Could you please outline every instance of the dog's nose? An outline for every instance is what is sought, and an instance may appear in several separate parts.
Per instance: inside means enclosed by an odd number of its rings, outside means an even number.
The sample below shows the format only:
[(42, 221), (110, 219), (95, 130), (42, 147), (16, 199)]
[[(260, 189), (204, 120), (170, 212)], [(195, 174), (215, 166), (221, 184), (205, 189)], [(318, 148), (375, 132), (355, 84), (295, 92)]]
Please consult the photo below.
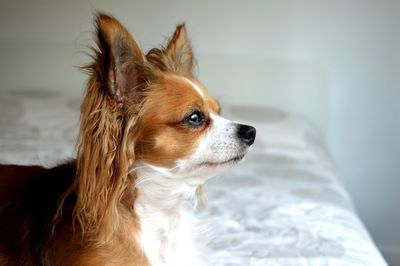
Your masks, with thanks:
[(239, 138), (249, 146), (253, 144), (255, 139), (256, 134), (256, 130), (254, 127), (246, 125), (243, 125), (239, 124), (237, 134)]

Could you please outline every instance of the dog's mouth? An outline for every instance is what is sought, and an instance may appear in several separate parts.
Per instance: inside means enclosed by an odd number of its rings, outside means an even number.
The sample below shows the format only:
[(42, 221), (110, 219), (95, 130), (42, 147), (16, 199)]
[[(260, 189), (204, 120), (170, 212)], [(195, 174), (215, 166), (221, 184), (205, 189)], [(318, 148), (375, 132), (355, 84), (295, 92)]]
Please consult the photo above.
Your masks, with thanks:
[(244, 158), (245, 154), (241, 154), (241, 155), (236, 156), (225, 161), (217, 162), (206, 162), (200, 163), (200, 167), (204, 166), (209, 167), (215, 167), (227, 165), (231, 164), (235, 164), (242, 160)]

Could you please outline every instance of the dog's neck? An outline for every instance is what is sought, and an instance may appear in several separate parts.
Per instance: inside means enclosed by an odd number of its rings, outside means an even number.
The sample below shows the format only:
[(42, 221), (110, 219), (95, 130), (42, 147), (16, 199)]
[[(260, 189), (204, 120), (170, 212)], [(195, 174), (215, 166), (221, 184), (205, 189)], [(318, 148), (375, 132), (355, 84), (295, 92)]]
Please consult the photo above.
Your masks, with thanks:
[(187, 212), (188, 206), (196, 204), (196, 186), (184, 183), (182, 179), (174, 179), (174, 177), (158, 168), (145, 166), (141, 166), (137, 171), (137, 181), (135, 187), (137, 190), (137, 197), (135, 201), (135, 210), (139, 218), (142, 232), (140, 241), (146, 254), (152, 265), (156, 266), (161, 265), (191, 265), (190, 262), (196, 254), (196, 250), (192, 242), (194, 237), (192, 230), (192, 216)]
[(138, 198), (134, 204), (148, 212), (153, 212), (178, 213), (184, 206), (192, 204), (192, 207), (196, 206), (197, 200), (196, 192), (198, 185), (185, 182), (185, 179), (173, 175), (162, 168), (155, 167), (147, 165), (142, 165), (137, 167), (136, 173), (137, 175), (137, 179), (135, 183), (135, 187), (138, 193)]

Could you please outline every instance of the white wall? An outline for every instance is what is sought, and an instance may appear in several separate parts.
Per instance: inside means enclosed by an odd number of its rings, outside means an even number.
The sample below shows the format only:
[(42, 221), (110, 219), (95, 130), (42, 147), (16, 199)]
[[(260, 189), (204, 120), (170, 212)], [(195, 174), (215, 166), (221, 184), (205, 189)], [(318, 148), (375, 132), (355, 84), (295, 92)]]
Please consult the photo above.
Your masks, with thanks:
[[(249, 6), (238, 1), (176, 1), (132, 1), (93, 1), (60, 1), (42, 0), (33, 2), (25, 0), (16, 0), (1, 4), (0, 42), (3, 63), (5, 67), (4, 79), (0, 80), (0, 88), (24, 89), (34, 87), (46, 87), (78, 92), (82, 90), (85, 76), (71, 67), (80, 65), (88, 59), (83, 54), (92, 38), (91, 32), (93, 28), (92, 15), (94, 10), (102, 10), (115, 15), (127, 26), (145, 51), (162, 43), (173, 31), (176, 24), (186, 20), (199, 61), (199, 77), (214, 95), (223, 102), (239, 102), (270, 105), (301, 113), (307, 116), (324, 131), (327, 127), (328, 93), (329, 82), (325, 67), (321, 62), (300, 58), (287, 52), (292, 50), (293, 22), (287, 19), (287, 6), (278, 3), (259, 2)], [(16, 69), (19, 73), (18, 77), (14, 74)]]
[(81, 52), (89, 41), (92, 27), (92, 10), (99, 9), (112, 13), (125, 23), (142, 46), (148, 49), (160, 43), (178, 22), (186, 21), (199, 59), (199, 77), (222, 102), (240, 102), (275, 106), (303, 114), (319, 127), (325, 135), (331, 152), (355, 201), (357, 210), (384, 254), (400, 261), (400, 194), (398, 190), (400, 183), (400, 119), (397, 115), (400, 111), (400, 1), (286, 1), (227, 1), (111, 1), (102, 0), (82, 1), (27, 1), (0, 2), (0, 91), (6, 89), (19, 89), (54, 88), (77, 93), (81, 91), (85, 77), (71, 67), (85, 61)]

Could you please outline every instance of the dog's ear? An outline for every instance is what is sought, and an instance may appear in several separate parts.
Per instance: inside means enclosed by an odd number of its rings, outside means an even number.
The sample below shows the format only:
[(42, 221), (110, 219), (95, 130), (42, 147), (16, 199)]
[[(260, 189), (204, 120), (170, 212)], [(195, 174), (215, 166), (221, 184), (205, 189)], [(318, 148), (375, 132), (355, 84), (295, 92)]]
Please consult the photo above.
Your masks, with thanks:
[(179, 73), (187, 74), (191, 74), (193, 70), (194, 66), (194, 58), (193, 54), (192, 47), (186, 28), (185, 24), (181, 24), (176, 27), (176, 29), (174, 33), (169, 40), (165, 49), (164, 54), (169, 58), (172, 63), (173, 71)]
[[(94, 50), (93, 62), (85, 67), (90, 76), (87, 87), (85, 96), (81, 106), (81, 117), (79, 133), (77, 141), (77, 167), (75, 180), (73, 185), (65, 195), (64, 200), (71, 194), (76, 194), (76, 202), (74, 208), (74, 219), (79, 222), (82, 234), (86, 234), (86, 239), (99, 243), (103, 243), (112, 240), (117, 229), (121, 222), (121, 218), (118, 211), (126, 194), (131, 193), (131, 184), (133, 177), (129, 176), (128, 169), (135, 161), (134, 146), (134, 140), (130, 135), (138, 113), (142, 97), (142, 90), (145, 86), (150, 72), (144, 70), (145, 59), (140, 49), (126, 29), (114, 18), (103, 14), (99, 14), (95, 17), (97, 40), (97, 46)], [(128, 105), (129, 98), (129, 108), (120, 108)], [(62, 201), (58, 209), (62, 210)], [(59, 211), (58, 216), (63, 212)]]
[(134, 94), (140, 85), (144, 83), (145, 78), (141, 68), (145, 59), (141, 50), (128, 31), (114, 18), (104, 14), (98, 13), (95, 20), (96, 24), (97, 42), (96, 62), (98, 69), (98, 75), (101, 79), (101, 81), (120, 106), (124, 104), (124, 99)]

